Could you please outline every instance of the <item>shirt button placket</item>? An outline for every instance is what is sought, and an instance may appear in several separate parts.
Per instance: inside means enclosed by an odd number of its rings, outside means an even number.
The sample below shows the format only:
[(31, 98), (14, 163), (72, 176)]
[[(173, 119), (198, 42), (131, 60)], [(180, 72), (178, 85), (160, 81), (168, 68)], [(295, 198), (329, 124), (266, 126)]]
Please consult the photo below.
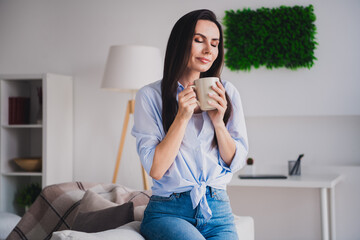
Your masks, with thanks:
[(196, 153), (196, 158), (198, 163), (200, 167), (200, 170), (203, 171), (202, 155), (201, 152), (201, 145), (197, 145), (199, 146), (196, 146), (196, 151), (195, 149)]

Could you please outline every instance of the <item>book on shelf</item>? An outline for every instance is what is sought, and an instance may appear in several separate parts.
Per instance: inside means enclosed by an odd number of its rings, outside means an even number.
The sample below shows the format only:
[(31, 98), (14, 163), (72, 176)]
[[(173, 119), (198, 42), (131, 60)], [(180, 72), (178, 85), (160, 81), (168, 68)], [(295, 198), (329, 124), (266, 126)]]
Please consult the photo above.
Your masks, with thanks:
[(16, 124), (29, 124), (30, 122), (30, 98), (26, 97), (9, 97), (9, 125)]

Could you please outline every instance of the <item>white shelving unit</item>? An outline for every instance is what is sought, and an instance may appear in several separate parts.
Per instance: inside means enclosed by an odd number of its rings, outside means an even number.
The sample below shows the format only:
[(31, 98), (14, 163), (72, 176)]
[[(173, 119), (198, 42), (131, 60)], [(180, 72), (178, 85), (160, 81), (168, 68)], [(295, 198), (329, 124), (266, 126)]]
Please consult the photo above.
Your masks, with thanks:
[[(72, 77), (46, 73), (37, 75), (0, 75), (0, 109), (1, 117), (0, 140), (0, 211), (12, 212), (21, 215), (24, 213), (24, 209), (15, 203), (15, 197), (18, 190), (27, 184), (35, 182), (40, 184), (42, 188), (49, 185), (63, 182), (72, 181), (73, 175), (73, 84)], [(9, 97), (26, 97), (30, 98), (30, 124), (15, 125), (9, 124)], [(39, 172), (27, 172), (22, 170), (14, 163), (13, 158), (42, 157), (42, 170)], [(42, 97), (43, 105), (39, 104), (37, 88), (42, 87)], [(42, 109), (42, 121), (38, 122), (38, 114), (40, 106)]]

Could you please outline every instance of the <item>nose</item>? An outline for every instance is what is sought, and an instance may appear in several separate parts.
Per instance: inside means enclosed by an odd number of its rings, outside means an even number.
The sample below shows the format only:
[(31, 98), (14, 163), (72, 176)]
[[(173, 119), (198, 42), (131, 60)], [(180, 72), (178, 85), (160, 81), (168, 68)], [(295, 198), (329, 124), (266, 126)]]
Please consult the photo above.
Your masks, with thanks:
[(203, 53), (206, 54), (211, 54), (211, 44), (210, 43), (206, 43), (204, 44)]

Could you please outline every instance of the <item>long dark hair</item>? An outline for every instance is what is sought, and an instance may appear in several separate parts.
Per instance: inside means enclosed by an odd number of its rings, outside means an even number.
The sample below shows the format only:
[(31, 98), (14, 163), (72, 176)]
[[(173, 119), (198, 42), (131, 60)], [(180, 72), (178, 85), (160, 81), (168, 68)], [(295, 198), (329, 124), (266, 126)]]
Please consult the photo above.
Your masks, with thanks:
[[(223, 34), (221, 25), (217, 20), (215, 14), (209, 10), (204, 9), (200, 10), (196, 10), (186, 14), (177, 21), (172, 30), (168, 41), (165, 58), (163, 77), (161, 88), (162, 92), (162, 119), (164, 131), (167, 132), (174, 120), (178, 110), (178, 104), (176, 99), (178, 84), (180, 78), (186, 69), (189, 59), (195, 28), (198, 20), (208, 20), (216, 24), (220, 33), (220, 37), (218, 47), (218, 56), (208, 71), (200, 73), (200, 77), (219, 77), (224, 63), (224, 57)], [(232, 113), (232, 108), (231, 101), (226, 93), (226, 98), (228, 105), (223, 120), (226, 125)]]

